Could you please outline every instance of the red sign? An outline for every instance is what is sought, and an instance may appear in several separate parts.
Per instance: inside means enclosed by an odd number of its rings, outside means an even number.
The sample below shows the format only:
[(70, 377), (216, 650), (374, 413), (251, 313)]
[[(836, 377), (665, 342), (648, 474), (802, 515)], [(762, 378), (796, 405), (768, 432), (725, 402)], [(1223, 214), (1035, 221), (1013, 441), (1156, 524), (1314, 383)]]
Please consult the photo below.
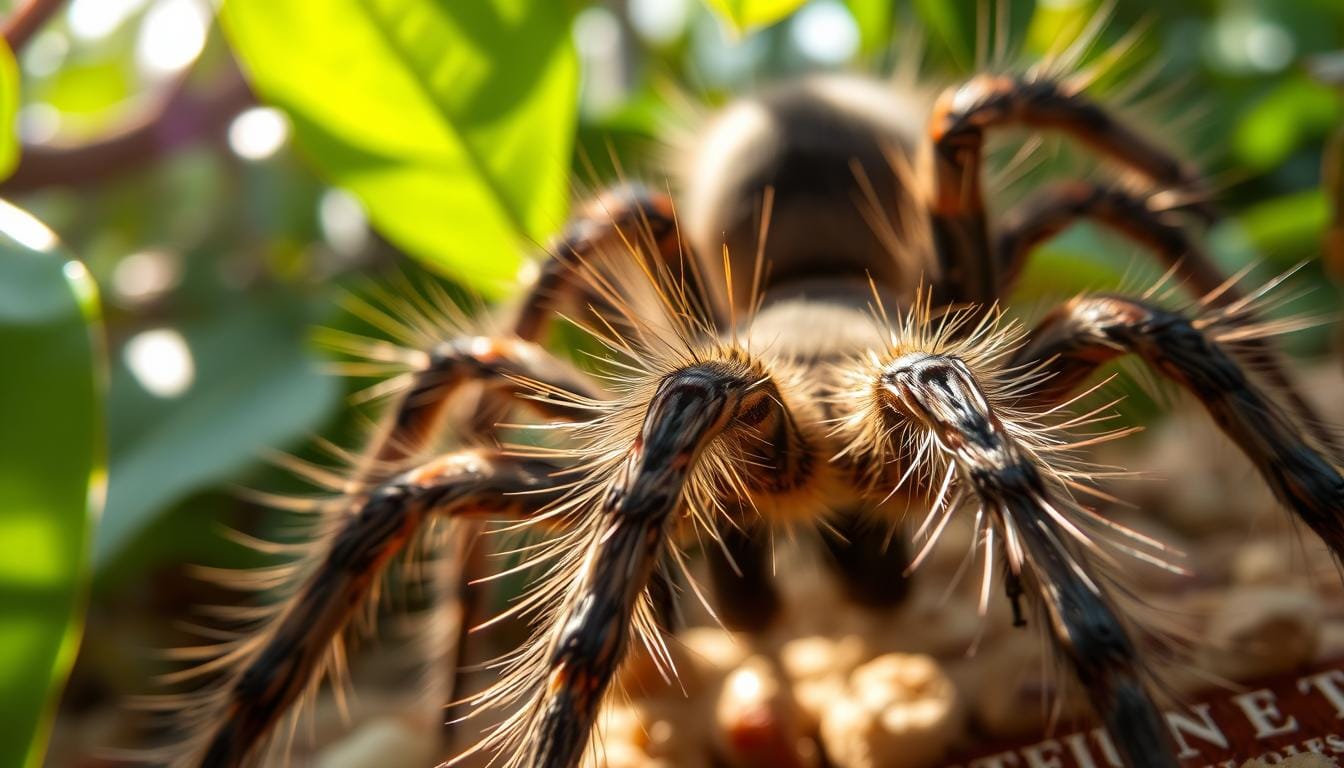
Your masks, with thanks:
[[(1313, 752), (1344, 758), (1344, 659), (1314, 671), (1276, 678), (1232, 691), (1215, 691), (1192, 701), (1186, 709), (1166, 711), (1167, 722), (1184, 768), (1237, 768), (1246, 760), (1257, 757), (1273, 764), (1298, 753)], [(1122, 765), (1103, 729), (1090, 728), (1052, 736), (1021, 745), (1004, 745), (953, 761), (955, 768), (1117, 768)]]

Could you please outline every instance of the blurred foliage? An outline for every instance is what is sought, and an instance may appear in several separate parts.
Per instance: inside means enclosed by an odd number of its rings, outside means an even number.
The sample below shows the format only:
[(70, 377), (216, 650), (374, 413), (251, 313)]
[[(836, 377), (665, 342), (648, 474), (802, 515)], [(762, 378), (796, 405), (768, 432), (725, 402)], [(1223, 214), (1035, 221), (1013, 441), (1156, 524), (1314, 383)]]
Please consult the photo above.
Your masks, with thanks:
[[(378, 332), (334, 309), (338, 297), (388, 273), (433, 271), (463, 294), (505, 297), (542, 242), (563, 223), (572, 196), (624, 176), (663, 186), (673, 158), (664, 136), (693, 129), (698, 110), (775, 79), (818, 70), (890, 71), (922, 39), (923, 73), (934, 86), (952, 83), (1009, 48), (1009, 58), (1028, 62), (1061, 51), (1107, 7), (1112, 17), (1074, 66), (1097, 69), (1096, 91), (1208, 169), (1229, 217), (1207, 235), (1214, 257), (1230, 271), (1257, 260), (1256, 280), (1308, 261), (1292, 284), (1313, 289), (1282, 311), (1338, 314), (1340, 301), (1315, 260), (1333, 207), (1320, 187), (1324, 143), (1344, 118), (1341, 86), (1317, 80), (1308, 64), (1344, 49), (1344, 5), (1335, 0), (1016, 0), (998, 10), (978, 0), (567, 0), (227, 0), (220, 20), (204, 0), (69, 0), (13, 57), (0, 45), (0, 175), (14, 161), (14, 129), (28, 152), (2, 194), (51, 224), (102, 287), (111, 365), (105, 402), (111, 486), (92, 556), (95, 625), (64, 706), (71, 719), (110, 705), (112, 692), (143, 692), (150, 664), (132, 649), (178, 640), (144, 628), (147, 614), (179, 614), (200, 596), (182, 585), (182, 564), (237, 565), (252, 555), (217, 535), (224, 524), (266, 535), (289, 521), (239, 500), (234, 487), (294, 490), (293, 480), (257, 461), (270, 448), (323, 459), (309, 444), (316, 433), (356, 446), (367, 427), (364, 415), (343, 405), (343, 394), (363, 386), (324, 375), (307, 329), (319, 324)], [(63, 307), (40, 332), (67, 335), (66, 346), (19, 353), (19, 373), (0, 382), (22, 423), (75, 446), (97, 445), (100, 423), (86, 396), (93, 368), (71, 350), (86, 333), (51, 274), (28, 286), (5, 250), (0, 296)], [(1078, 290), (1143, 286), (1162, 272), (1128, 244), (1095, 227), (1080, 224), (1039, 250), (1009, 306), (1027, 316)], [(241, 66), (260, 102), (231, 104), (213, 124), (198, 102), (174, 112), (180, 92), (207, 100)], [(1049, 141), (1038, 165), (1022, 171), (1008, 198), (1047, 177), (1087, 168)], [(76, 449), (23, 475), (71, 494), (86, 456)], [(67, 553), (88, 535), (80, 505), (52, 497), (52, 522)], [(73, 645), (52, 638), (28, 653), (25, 675), (57, 676)], [(6, 541), (11, 569), (47, 568), (30, 534)], [(1328, 329), (1292, 336), (1293, 352), (1320, 356), (1331, 343)], [(86, 175), (51, 163), (65, 151), (91, 146)], [(71, 601), (43, 603), (44, 620), (66, 621)], [(30, 709), (39, 713), (46, 688), (24, 677)], [(13, 321), (0, 304), (0, 334), (39, 333)], [(1150, 419), (1156, 406), (1139, 396), (1131, 416)], [(22, 599), (21, 585), (0, 580), (0, 597)], [(13, 462), (39, 460), (36, 448), (14, 454)], [(23, 521), (6, 505), (0, 526)], [(74, 555), (60, 579), (77, 578)], [(136, 162), (109, 171), (133, 150)]]
[(564, 6), (549, 0), (513, 0), (490, 3), (434, 3), (415, 0), (232, 0), (223, 14), (234, 47), (257, 89), (268, 101), (284, 108), (295, 125), (299, 145), (325, 177), (359, 196), (380, 232), (409, 253), (435, 264), (482, 292), (498, 295), (511, 286), (527, 243), (540, 241), (562, 224), (568, 203), (567, 173), (572, 140), (578, 77)]
[(9, 175), (18, 159), (18, 141), (16, 116), (19, 105), (19, 75), (18, 66), (7, 43), (0, 39), (0, 180)]
[(0, 442), (0, 498), (5, 499), (0, 529), (6, 555), (0, 559), (0, 599), (5, 609), (0, 628), (0, 700), (5, 701), (5, 717), (0, 722), (0, 765), (39, 767), (61, 684), (74, 661), (82, 626), (88, 581), (87, 550), (104, 491), (103, 375), (96, 287), (81, 264), (60, 251), (50, 233), (37, 221), (0, 200), (0, 346), (11, 361), (0, 378), (0, 419), (6, 439)]
[(775, 23), (797, 10), (805, 0), (706, 0), (710, 8), (717, 12), (739, 34), (751, 31), (757, 28)]
[[(94, 566), (105, 569), (157, 514), (197, 487), (229, 481), (257, 459), (258, 446), (273, 445), (313, 428), (340, 403), (338, 381), (312, 369), (304, 360), (309, 329), (319, 317), (286, 294), (259, 297), (200, 323), (184, 325), (182, 335), (198, 361), (199, 384), (169, 403), (138, 388), (123, 362), (115, 368), (111, 397), (118, 406), (109, 416), (114, 460), (110, 467), (109, 509), (96, 538)], [(218, 418), (220, 409), (236, 408), (228, 420)], [(199, 450), (204, 441), (210, 450)]]

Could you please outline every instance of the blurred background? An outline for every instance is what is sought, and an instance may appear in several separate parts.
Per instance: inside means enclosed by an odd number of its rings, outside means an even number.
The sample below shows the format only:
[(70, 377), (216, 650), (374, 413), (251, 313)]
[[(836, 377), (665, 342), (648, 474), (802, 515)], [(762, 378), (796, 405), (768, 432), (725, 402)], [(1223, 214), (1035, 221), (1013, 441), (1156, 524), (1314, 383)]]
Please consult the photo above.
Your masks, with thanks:
[[(257, 557), (219, 535), (225, 526), (263, 535), (282, 523), (235, 493), (238, 487), (293, 491), (297, 482), (260, 460), (267, 449), (311, 455), (314, 435), (355, 443), (366, 418), (346, 398), (369, 383), (330, 376), (312, 339), (314, 326), (368, 327), (341, 307), (341, 297), (396, 275), (432, 275), (457, 295), (505, 298), (533, 267), (537, 246), (561, 226), (572, 199), (621, 173), (661, 184), (661, 134), (692, 111), (790, 74), (830, 70), (887, 73), (921, 39), (924, 72), (940, 83), (975, 70), (978, 5), (974, 0), (708, 0), (470, 0), (229, 0), (223, 10), (204, 0), (0, 0), (6, 44), (0, 47), (0, 254), (0, 425), (10, 444), (0, 454), (0, 657), (0, 764), (39, 766), (49, 727), (59, 722), (46, 765), (102, 765), (99, 749), (131, 739), (121, 697), (144, 692), (157, 663), (150, 651), (182, 641), (172, 622), (196, 603), (229, 601), (186, 576), (186, 565), (246, 566)], [(1230, 271), (1258, 259), (1262, 278), (1306, 261), (1294, 285), (1313, 288), (1284, 311), (1335, 316), (1340, 295), (1329, 279), (1330, 241), (1342, 181), (1339, 127), (1344, 113), (1344, 5), (1336, 0), (1012, 0), (1007, 18), (1014, 47), (1028, 61), (1073, 38), (1103, 9), (1112, 16), (1085, 58), (1103, 57), (1138, 26), (1146, 30), (1102, 78), (1097, 93), (1134, 100), (1154, 133), (1189, 152), (1212, 175), (1228, 218), (1207, 234), (1214, 257)], [(1041, 250), (1014, 301), (1027, 309), (1080, 289), (1141, 283), (1152, 274), (1131, 266), (1135, 250), (1102, 231), (1079, 225)], [(1293, 354), (1319, 361), (1334, 347), (1333, 329), (1323, 326), (1289, 338)], [(1156, 411), (1139, 395), (1129, 417), (1150, 419)]]

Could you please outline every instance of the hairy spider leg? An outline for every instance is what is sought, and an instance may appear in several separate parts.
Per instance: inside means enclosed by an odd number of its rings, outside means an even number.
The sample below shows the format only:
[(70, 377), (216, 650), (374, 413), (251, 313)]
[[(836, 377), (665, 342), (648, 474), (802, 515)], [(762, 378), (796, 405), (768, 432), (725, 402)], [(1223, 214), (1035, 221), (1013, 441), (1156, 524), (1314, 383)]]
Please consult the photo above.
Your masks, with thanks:
[[(1235, 282), (1224, 275), (1186, 229), (1161, 204), (1162, 195), (1142, 196), (1121, 189), (1082, 182), (1062, 182), (1042, 190), (1006, 214), (998, 239), (998, 254), (1002, 268), (1002, 294), (1006, 296), (1033, 248), (1051, 238), (1081, 218), (1090, 218), (1149, 249), (1200, 300), (1212, 307), (1246, 306), (1245, 296)], [(1325, 449), (1338, 450), (1338, 441), (1296, 387), (1280, 354), (1267, 339), (1249, 338), (1238, 347), (1237, 354), (1265, 378), (1266, 382), (1285, 398), (1293, 413)], [(1253, 310), (1247, 306), (1239, 312), (1244, 323), (1257, 322)]]
[(430, 519), (479, 516), (519, 518), (537, 514), (559, 499), (566, 488), (552, 477), (561, 468), (549, 462), (502, 455), (496, 452), (469, 450), (447, 454), (380, 484), (351, 505), (355, 509), (322, 544), (314, 566), (286, 608), (250, 641), (228, 650), (210, 665), (231, 669), (218, 698), (202, 699), (202, 710), (191, 714), (201, 719), (205, 739), (192, 762), (202, 768), (230, 768), (250, 764), (291, 706), (329, 669), (339, 637), (374, 590), (385, 567)]
[[(1142, 681), (1138, 655), (1098, 578), (1053, 511), (1064, 506), (1057, 490), (1047, 483), (1036, 458), (1021, 448), (1006, 429), (968, 367), (955, 357), (917, 354), (900, 357), (882, 373), (882, 382), (890, 396), (888, 405), (897, 415), (916, 418), (935, 438), (979, 500), (1008, 552), (1009, 571), (1019, 586), (1034, 588), (1035, 596), (1044, 607), (1055, 646), (1064, 655), (1128, 768), (1175, 768), (1178, 764), (1162, 717)], [(1021, 554), (1014, 555), (1007, 542), (1017, 542)], [(1035, 578), (1020, 579), (1025, 570)]]
[(1344, 559), (1344, 482), (1337, 461), (1312, 446), (1286, 413), (1256, 385), (1216, 339), (1220, 330), (1215, 323), (1206, 327), (1177, 313), (1121, 296), (1097, 295), (1077, 297), (1056, 309), (1043, 320), (1016, 355), (1015, 363), (1039, 367), (1048, 374), (1028, 396), (1038, 404), (1060, 402), (1102, 364), (1125, 354), (1135, 355), (1159, 374), (1189, 391), (1256, 467), (1278, 500), (1327, 543), (1337, 559)]
[(1012, 125), (1061, 131), (1159, 184), (1200, 195), (1200, 175), (1177, 158), (1112, 116), (1102, 107), (1065, 84), (1050, 79), (981, 75), (945, 92), (936, 100), (927, 129), (933, 156), (928, 207), (943, 284), (938, 303), (964, 302), (987, 305), (999, 297), (1001, 262), (994, 257), (983, 188), (983, 155), (987, 132)]
[[(540, 275), (522, 299), (509, 337), (467, 337), (443, 341), (431, 351), (426, 367), (416, 373), (409, 388), (392, 407), (385, 425), (367, 450), (364, 468), (356, 473), (355, 482), (367, 482), (407, 458), (418, 454), (444, 431), (443, 418), (450, 400), (469, 383), (484, 384), (489, 397), (481, 402), (471, 423), (452, 426), (462, 439), (488, 441), (496, 431), (494, 425), (523, 390), (533, 394), (537, 385), (594, 400), (606, 397), (580, 373), (539, 346), (559, 311), (597, 310), (604, 304), (581, 276), (604, 257), (627, 257), (636, 248), (651, 251), (657, 268), (676, 272), (689, 297), (704, 297), (698, 274), (679, 248), (673, 207), (669, 197), (632, 184), (611, 189), (590, 201), (545, 249), (552, 257), (543, 264)], [(453, 652), (445, 673), (449, 697), (459, 689), (457, 675), (467, 662), (468, 630), (482, 619), (485, 585), (479, 583), (484, 565), (474, 530), (463, 524), (456, 540), (445, 543), (437, 588), (444, 593), (435, 598), (457, 614)], [(522, 404), (546, 418), (564, 420), (585, 417), (570, 405), (556, 400), (532, 397)], [(451, 709), (445, 719), (451, 723), (460, 713)]]
[[(754, 429), (770, 421), (787, 419), (772, 382), (750, 367), (708, 361), (665, 376), (649, 403), (639, 436), (605, 492), (598, 513), (603, 524), (598, 528), (594, 547), (583, 568), (572, 600), (556, 625), (548, 657), (548, 679), (528, 735), (527, 765), (539, 768), (574, 768), (587, 748), (598, 710), (611, 680), (626, 651), (635, 609), (668, 545), (672, 515), (683, 502), (683, 491), (705, 447), (728, 431)], [(779, 455), (773, 459), (782, 466), (788, 459)]]
[(587, 202), (565, 231), (546, 248), (553, 257), (547, 261), (523, 301), (513, 329), (517, 337), (539, 341), (559, 311), (573, 312), (579, 320), (594, 316), (610, 321), (620, 315), (610, 311), (610, 300), (594, 289), (593, 274), (601, 271), (603, 259), (631, 260), (633, 254), (648, 253), (661, 284), (677, 292), (676, 301), (700, 319), (705, 327), (723, 327), (727, 314), (722, 307), (725, 298), (713, 292), (697, 260), (691, 254), (680, 233), (671, 196), (638, 185), (628, 184), (612, 188)]

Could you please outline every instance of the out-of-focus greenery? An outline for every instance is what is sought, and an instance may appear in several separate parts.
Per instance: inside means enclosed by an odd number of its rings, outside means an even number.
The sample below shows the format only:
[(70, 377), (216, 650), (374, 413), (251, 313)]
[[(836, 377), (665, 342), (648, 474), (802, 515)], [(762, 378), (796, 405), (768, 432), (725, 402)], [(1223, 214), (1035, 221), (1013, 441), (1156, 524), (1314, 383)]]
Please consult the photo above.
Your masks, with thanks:
[(360, 196), (375, 227), (412, 255), (471, 278), (477, 289), (495, 294), (507, 291), (530, 243), (544, 240), (565, 216), (578, 80), (577, 62), (569, 40), (569, 13), (552, 0), (517, 0), (488, 3), (365, 2), (361, 0), (234, 0), (225, 7), (226, 30), (255, 87), (267, 101), (283, 108), (294, 125), (299, 146), (325, 178)]
[(38, 767), (60, 687), (73, 664), (82, 626), (88, 576), (87, 558), (93, 524), (102, 503), (104, 487), (103, 378), (97, 292), (83, 265), (62, 253), (50, 232), (36, 220), (0, 200), (0, 348), (10, 357), (0, 381), (0, 419), (6, 438), (0, 442), (0, 536), (5, 552), (0, 561), (0, 596), (4, 614), (0, 626), (0, 700), (6, 701), (4, 718), (0, 723), (0, 764)]
[(19, 104), (19, 75), (18, 66), (9, 47), (4, 41), (0, 39), (0, 179), (8, 175), (17, 161), (18, 155), (18, 144), (16, 115)]
[[(0, 339), (4, 344), (4, 466), (0, 470), (0, 532), (33, 520), (4, 484), (17, 476), (34, 492), (43, 525), (1, 537), (0, 597), (7, 624), (0, 636), (0, 690), (16, 717), (0, 733), (0, 762), (26, 746), (50, 693), (40, 681), (61, 676), (86, 529), (83, 496), (106, 420), (109, 497), (88, 562), (93, 581), (88, 634), (64, 705), (65, 723), (104, 717), (118, 694), (147, 690), (150, 648), (182, 641), (167, 626), (202, 596), (183, 577), (183, 564), (238, 565), (252, 556), (218, 535), (222, 524), (266, 534), (287, 522), (238, 499), (237, 485), (286, 491), (294, 481), (258, 461), (267, 448), (310, 453), (314, 433), (357, 445), (364, 423), (342, 404), (350, 386), (322, 373), (308, 333), (315, 325), (361, 326), (336, 308), (337, 297), (391, 271), (431, 270), (466, 293), (503, 297), (546, 237), (561, 227), (572, 196), (622, 175), (665, 184), (664, 133), (687, 125), (691, 104), (715, 105), (769, 80), (823, 69), (888, 72), (922, 38), (924, 70), (931, 83), (954, 83), (1003, 38), (1023, 61), (1060, 51), (1106, 6), (1113, 13), (1075, 66), (1106, 65), (1093, 90), (1105, 99), (1137, 102), (1136, 120), (1208, 169), (1228, 218), (1207, 235), (1213, 255), (1229, 271), (1261, 258), (1260, 278), (1308, 260), (1294, 283), (1316, 289), (1284, 311), (1338, 313), (1338, 297), (1314, 262), (1331, 207), (1319, 186), (1323, 142), (1344, 115), (1339, 86), (1314, 81), (1306, 62), (1344, 49), (1344, 6), (1336, 0), (1012, 0), (1001, 13), (976, 0), (619, 0), (226, 0), (220, 20), (206, 0), (69, 0), (17, 51), (17, 65), (0, 44), (0, 176), (0, 195), (49, 223), (103, 289), (110, 386), (99, 402), (91, 400), (97, 351), (67, 283), (57, 280), (60, 258), (4, 250), (0, 274)], [(1105, 231), (1081, 224), (1039, 250), (1012, 305), (1029, 311), (1076, 290), (1142, 284), (1162, 271)], [(41, 607), (44, 641), (17, 639), (25, 606)], [(1294, 350), (1318, 356), (1329, 347), (1328, 329), (1292, 338)], [(50, 760), (65, 765), (79, 752), (81, 730), (74, 726)], [(1028, 170), (1019, 187), (1075, 167), (1067, 158)], [(29, 603), (25, 573), (50, 578), (51, 600)], [(54, 312), (38, 327), (14, 313), (30, 305)], [(239, 65), (256, 96), (235, 85)], [(0, 20), (22, 4), (0, 2)], [(116, 728), (92, 740), (118, 742)]]
[(795, 11), (803, 4), (803, 0), (707, 0), (710, 7), (714, 10), (740, 34), (777, 22)]

